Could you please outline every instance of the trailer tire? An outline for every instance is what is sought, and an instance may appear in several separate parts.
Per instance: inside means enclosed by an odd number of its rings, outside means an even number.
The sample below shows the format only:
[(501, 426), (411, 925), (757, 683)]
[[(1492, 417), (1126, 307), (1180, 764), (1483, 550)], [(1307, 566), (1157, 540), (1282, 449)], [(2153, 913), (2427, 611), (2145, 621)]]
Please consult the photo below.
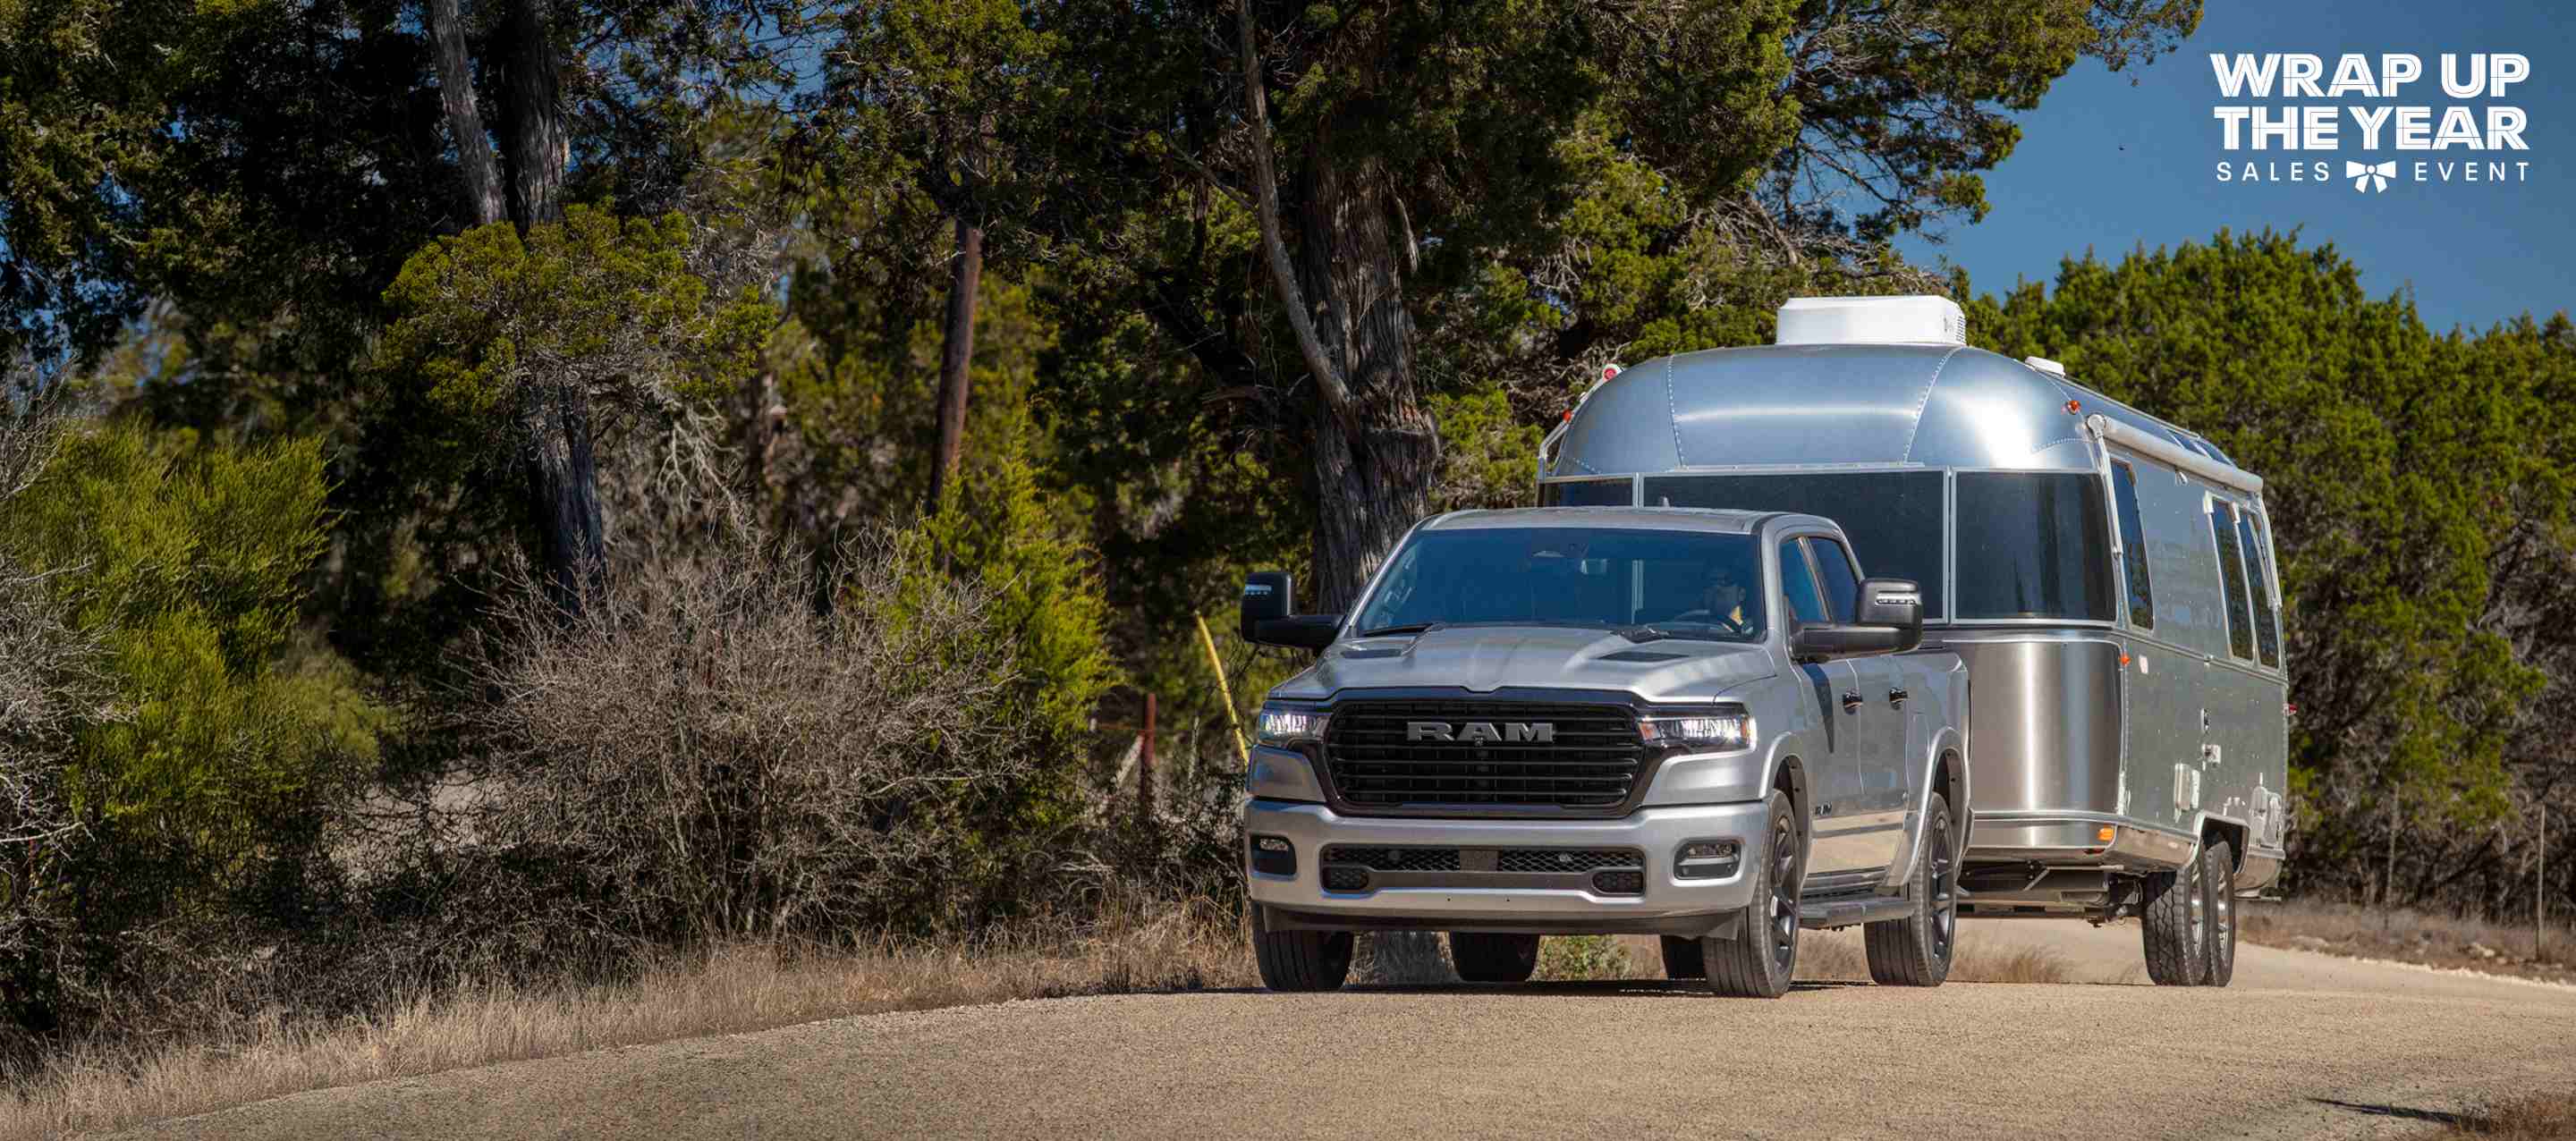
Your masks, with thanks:
[(1956, 895), (1955, 888), (1956, 863), (1947, 801), (1943, 794), (1934, 791), (1929, 799), (1922, 856), (1911, 878), (1909, 893), (1922, 904), (1915, 914), (1904, 918), (1866, 923), (1864, 930), (1864, 946), (1871, 979), (1880, 986), (1939, 987), (1951, 968), (1955, 946)]
[(1786, 793), (1774, 789), (1767, 799), (1767, 842), (1752, 878), (1752, 897), (1745, 907), (1734, 939), (1702, 938), (1701, 948), (1708, 989), (1722, 996), (1775, 998), (1789, 991), (1793, 980), (1800, 932), (1799, 906), (1806, 858), (1802, 836)]
[(1253, 940), (1259, 974), (1266, 989), (1285, 992), (1316, 992), (1337, 990), (1345, 983), (1353, 957), (1354, 938), (1351, 932), (1270, 931), (1267, 906), (1255, 904), (1253, 915)]
[(2202, 985), (2225, 987), (2231, 984), (2238, 934), (2235, 910), (2235, 864), (2231, 841), (2218, 837), (2205, 844), (2201, 861), (2201, 877), (2206, 895), (2204, 906), (2209, 943), (2205, 956)]
[(1665, 976), (1669, 980), (1700, 980), (1706, 977), (1706, 968), (1700, 939), (1673, 936), (1660, 936), (1662, 960)]
[(1534, 972), (1542, 937), (1535, 934), (1498, 934), (1451, 932), (1448, 937), (1452, 963), (1459, 977), (1465, 982), (1514, 984), (1527, 981)]
[(2201, 876), (2202, 862), (2198, 855), (2176, 870), (2148, 874), (2142, 880), (2140, 916), (2148, 975), (2156, 985), (2175, 986), (2199, 985), (2205, 977), (2209, 945), (2204, 914), (2206, 905)]

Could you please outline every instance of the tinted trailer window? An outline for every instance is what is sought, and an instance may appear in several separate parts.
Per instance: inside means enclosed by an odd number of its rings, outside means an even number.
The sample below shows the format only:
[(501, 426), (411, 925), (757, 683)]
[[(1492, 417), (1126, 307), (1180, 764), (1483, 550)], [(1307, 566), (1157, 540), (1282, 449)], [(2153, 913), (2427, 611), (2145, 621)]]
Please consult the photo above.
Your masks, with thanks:
[(2110, 620), (2114, 615), (2104, 502), (2098, 478), (2092, 474), (2056, 472), (1963, 472), (1957, 476), (1957, 616), (1963, 620), (2044, 618)]
[(1927, 619), (1944, 616), (1942, 517), (1944, 476), (1938, 471), (1649, 476), (1645, 480), (1644, 504), (1654, 506), (1751, 509), (1809, 513), (1837, 521), (1867, 561), (1862, 569), (1872, 576), (1910, 579), (1919, 585)]

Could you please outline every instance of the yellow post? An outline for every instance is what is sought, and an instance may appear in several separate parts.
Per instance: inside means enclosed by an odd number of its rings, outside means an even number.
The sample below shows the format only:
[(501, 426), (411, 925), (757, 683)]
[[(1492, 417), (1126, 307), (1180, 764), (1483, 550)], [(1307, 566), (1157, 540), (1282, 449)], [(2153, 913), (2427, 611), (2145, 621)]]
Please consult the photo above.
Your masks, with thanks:
[(1249, 764), (1227, 678), (1204, 617), (1193, 613), (1201, 643), (1216, 679), (1228, 721), (1234, 748), (1240, 763)]

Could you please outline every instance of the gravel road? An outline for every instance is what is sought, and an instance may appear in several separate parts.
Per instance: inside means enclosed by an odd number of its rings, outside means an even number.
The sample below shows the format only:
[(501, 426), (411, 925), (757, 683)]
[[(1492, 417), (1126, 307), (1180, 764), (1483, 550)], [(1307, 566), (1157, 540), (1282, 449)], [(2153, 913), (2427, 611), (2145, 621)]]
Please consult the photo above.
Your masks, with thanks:
[[(1929, 991), (1813, 983), (1776, 1002), (1719, 1000), (1677, 984), (1568, 984), (1512, 988), (1366, 989), (1310, 996), (1210, 993), (1067, 999), (849, 1019), (318, 1091), (137, 1129), (131, 1138), (594, 1138), (1409, 1136), (1766, 1137), (2399, 1137), (2485, 1097), (2544, 1088), (2576, 1089), (2576, 990), (2245, 945), (2232, 989), (2171, 989), (2122, 984), (1952, 985)], [(2118, 980), (2138, 962), (2137, 930), (2041, 922), (1970, 922), (1967, 937), (2055, 946), (2087, 977)]]

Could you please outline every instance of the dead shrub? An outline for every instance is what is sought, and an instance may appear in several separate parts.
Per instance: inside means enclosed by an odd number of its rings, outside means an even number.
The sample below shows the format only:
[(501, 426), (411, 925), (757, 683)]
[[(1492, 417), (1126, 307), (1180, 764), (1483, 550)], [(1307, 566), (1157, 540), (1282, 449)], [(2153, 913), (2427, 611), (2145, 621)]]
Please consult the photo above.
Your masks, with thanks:
[(532, 588), (505, 602), (470, 662), (479, 691), (456, 718), (487, 759), (464, 814), (480, 862), (547, 885), (544, 908), (572, 910), (587, 933), (677, 946), (741, 939), (837, 938), (854, 929), (964, 925), (980, 919), (978, 886), (1033, 846), (983, 794), (1018, 780), (1032, 763), (1033, 715), (1008, 697), (1017, 666), (1013, 644), (988, 620), (986, 594), (927, 565), (915, 544), (884, 536), (845, 552), (819, 590), (807, 560), (748, 552), (627, 573), (570, 616)]

